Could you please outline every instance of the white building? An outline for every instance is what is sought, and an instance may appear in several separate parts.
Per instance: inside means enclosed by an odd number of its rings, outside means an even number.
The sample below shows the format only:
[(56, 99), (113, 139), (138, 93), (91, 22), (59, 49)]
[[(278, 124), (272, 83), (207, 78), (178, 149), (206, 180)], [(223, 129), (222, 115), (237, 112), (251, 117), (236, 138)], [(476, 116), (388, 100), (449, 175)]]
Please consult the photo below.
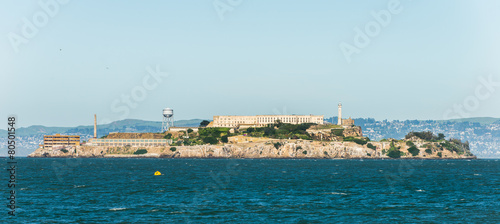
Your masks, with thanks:
[(279, 120), (283, 123), (296, 124), (308, 123), (323, 124), (324, 122), (324, 115), (258, 115), (254, 116), (213, 116), (213, 121), (207, 127), (231, 127), (235, 128), (242, 127), (262, 127), (275, 123)]

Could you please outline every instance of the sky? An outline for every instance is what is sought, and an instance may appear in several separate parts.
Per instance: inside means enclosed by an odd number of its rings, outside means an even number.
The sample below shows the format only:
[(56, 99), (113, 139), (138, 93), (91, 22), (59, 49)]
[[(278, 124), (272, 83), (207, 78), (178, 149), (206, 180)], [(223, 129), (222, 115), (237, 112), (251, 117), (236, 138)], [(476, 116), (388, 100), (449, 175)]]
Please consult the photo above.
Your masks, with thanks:
[(161, 121), (162, 108), (174, 108), (174, 120), (195, 119), (210, 119), (215, 115), (311, 114), (337, 117), (337, 103), (342, 102), (344, 117), (369, 117), (382, 120), (444, 119), (470, 117), (500, 117), (500, 12), (500, 1), (490, 0), (467, 1), (453, 0), (436, 1), (386, 0), (343, 1), (321, 0), (310, 1), (218, 0), (181, 1), (84, 1), (52, 0), (30, 1), (1, 0), (0, 16), (0, 82), (4, 90), (0, 98), (0, 117), (16, 116), (20, 127), (33, 125), (62, 126), (91, 125), (95, 113), (100, 124), (128, 118)]

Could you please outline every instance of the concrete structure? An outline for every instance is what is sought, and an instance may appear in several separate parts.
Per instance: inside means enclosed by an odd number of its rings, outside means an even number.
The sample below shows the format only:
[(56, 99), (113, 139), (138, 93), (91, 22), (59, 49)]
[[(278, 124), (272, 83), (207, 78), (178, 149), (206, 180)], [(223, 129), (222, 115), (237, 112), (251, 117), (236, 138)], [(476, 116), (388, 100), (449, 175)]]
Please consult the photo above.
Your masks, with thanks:
[(263, 127), (275, 123), (279, 120), (283, 123), (298, 124), (307, 123), (324, 124), (324, 115), (258, 115), (256, 116), (213, 116), (213, 121), (206, 127), (227, 127), (236, 128), (259, 127)]
[(53, 135), (44, 135), (44, 141), (43, 148), (46, 149), (51, 149), (56, 146), (79, 146), (80, 144), (80, 136), (76, 135), (64, 135), (57, 134)]
[(183, 131), (187, 132), (188, 129), (192, 129), (194, 133), (195, 132), (198, 132), (198, 128), (196, 127), (171, 127), (170, 126), (169, 131), (176, 132)]
[(342, 119), (342, 121), (341, 125), (344, 126), (353, 126), (354, 124), (354, 120), (349, 117), (348, 119)]
[(88, 145), (95, 146), (105, 146), (116, 147), (125, 146), (138, 147), (159, 146), (166, 146), (172, 143), (172, 139), (89, 139)]
[(169, 108), (165, 108), (164, 110), (163, 108), (163, 112), (162, 127), (161, 132), (164, 132), (169, 130), (169, 128), (174, 126), (173, 122), (174, 122), (173, 118), (174, 112), (173, 114), (173, 109)]

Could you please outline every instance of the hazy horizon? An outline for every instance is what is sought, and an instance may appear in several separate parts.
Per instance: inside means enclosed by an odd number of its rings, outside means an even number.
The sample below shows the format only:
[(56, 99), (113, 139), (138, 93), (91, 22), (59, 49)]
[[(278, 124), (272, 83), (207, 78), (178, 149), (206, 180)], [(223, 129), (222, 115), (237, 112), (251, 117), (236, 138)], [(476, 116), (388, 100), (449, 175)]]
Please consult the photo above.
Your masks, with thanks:
[[(422, 119), (383, 119), (381, 120), (370, 117), (350, 117), (353, 119), (374, 119), (377, 121), (381, 121), (385, 120), (390, 121), (405, 121), (407, 120), (412, 121), (416, 120), (421, 121), (431, 120), (436, 121), (442, 121), (444, 120)], [(64, 126), (55, 126), (39, 124), (35, 124), (24, 126), (18, 126), (18, 128), (27, 128), (33, 126), (55, 127), (63, 127), (61, 128), (67, 127), (88, 126), (93, 126), (93, 122), (88, 124), (79, 124), (71, 126), (68, 125)], [(148, 122), (156, 122), (160, 123), (163, 121), (159, 120), (146, 120), (138, 118), (128, 118), (123, 120), (138, 120)], [(212, 120), (212, 118), (189, 118), (187, 119), (175, 120), (174, 122), (182, 121), (195, 120)], [(490, 117), (469, 117), (467, 118), (459, 118), (462, 119), (479, 119), (484, 118), (499, 119), (500, 121), (500, 118)], [(323, 121), (331, 123), (331, 120), (332, 116), (327, 117), (325, 116)], [(100, 123), (97, 125), (106, 125), (115, 122), (124, 121), (122, 120), (115, 120), (117, 121), (112, 121), (108, 123)], [(5, 130), (7, 129), (1, 128), (0, 129), (1, 130)], [(334, 119), (338, 116), (333, 116)], [(454, 119), (446, 119), (449, 120), (456, 120)], [(334, 123), (336, 122), (335, 120)]]

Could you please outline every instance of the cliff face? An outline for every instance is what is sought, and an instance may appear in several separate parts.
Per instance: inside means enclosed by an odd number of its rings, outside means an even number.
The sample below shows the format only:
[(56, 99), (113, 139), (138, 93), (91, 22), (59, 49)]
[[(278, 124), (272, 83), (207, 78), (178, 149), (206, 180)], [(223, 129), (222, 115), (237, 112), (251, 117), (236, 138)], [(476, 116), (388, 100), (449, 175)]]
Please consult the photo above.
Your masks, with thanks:
[[(389, 158), (385, 153), (390, 147), (390, 142), (370, 142), (372, 148), (352, 142), (329, 142), (294, 140), (288, 140), (284, 141), (275, 140), (263, 143), (243, 143), (237, 144), (215, 145), (183, 146), (175, 146), (175, 151), (169, 147), (147, 147), (148, 154), (136, 155), (132, 153), (141, 148), (146, 147), (114, 147), (92, 146), (67, 147), (64, 151), (58, 150), (48, 150), (39, 148), (28, 157), (151, 157), (174, 158), (325, 158), (329, 159), (336, 158)], [(402, 154), (401, 158), (422, 158), (437, 159), (441, 158), (456, 159), (474, 159), (475, 156), (460, 155), (455, 152), (450, 150), (433, 148), (428, 151), (425, 147), (430, 143), (420, 142), (415, 144), (420, 150), (417, 156), (412, 156), (404, 142), (396, 142), (395, 146), (400, 148)]]

